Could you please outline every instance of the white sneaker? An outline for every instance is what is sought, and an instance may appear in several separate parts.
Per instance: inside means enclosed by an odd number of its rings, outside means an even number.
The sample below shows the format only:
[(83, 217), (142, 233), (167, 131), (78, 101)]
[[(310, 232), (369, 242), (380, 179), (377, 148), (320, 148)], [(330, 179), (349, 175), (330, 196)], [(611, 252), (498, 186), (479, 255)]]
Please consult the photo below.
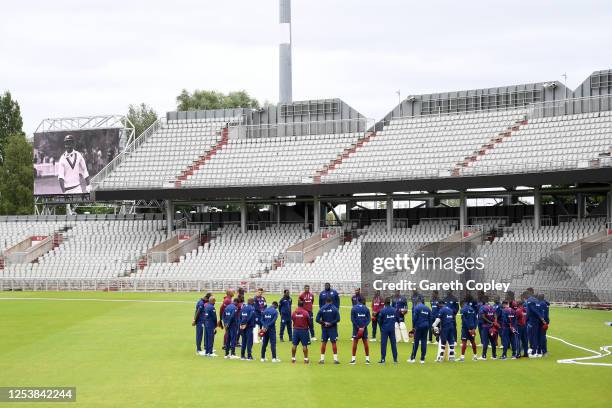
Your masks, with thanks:
[(311, 341), (317, 341), (317, 338), (315, 337), (311, 337)]
[(453, 356), (449, 356), (448, 359), (448, 361), (455, 361), (455, 357)]
[(410, 363), (415, 363), (415, 359), (408, 359), (407, 362)]
[(352, 359), (349, 364), (354, 365), (356, 364), (356, 360), (354, 359)]
[(262, 363), (267, 361), (266, 360), (265, 358), (261, 358), (261, 360), (260, 360)]
[(369, 341), (372, 342), (376, 342), (377, 341), (376, 338), (373, 338)]
[(281, 360), (277, 358), (273, 358), (272, 361), (272, 363), (280, 363), (281, 361)]
[(208, 355), (210, 357), (218, 357), (217, 354), (215, 354), (214, 352)]
[(206, 356), (206, 353), (203, 351), (196, 351), (196, 355), (201, 356)]
[(225, 354), (224, 359), (230, 359), (230, 355), (226, 355)]
[(233, 360), (237, 359), (239, 359), (241, 358), (236, 355), (232, 355), (231, 354), (230, 359), (235, 359)]
[(425, 364), (425, 361), (424, 360), (420, 360), (420, 364)]
[(478, 360), (486, 361), (488, 359), (485, 357), (479, 357)]
[(472, 358), (473, 361), (477, 361), (479, 359), (478, 356), (474, 355)]
[(465, 359), (463, 355), (457, 360), (460, 362), (464, 362)]

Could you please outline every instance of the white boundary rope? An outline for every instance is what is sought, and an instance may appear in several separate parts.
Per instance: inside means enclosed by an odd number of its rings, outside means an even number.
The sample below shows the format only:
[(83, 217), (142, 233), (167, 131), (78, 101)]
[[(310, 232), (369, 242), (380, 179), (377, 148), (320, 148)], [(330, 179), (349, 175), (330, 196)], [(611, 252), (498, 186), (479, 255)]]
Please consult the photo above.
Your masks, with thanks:
[(567, 341), (560, 338), (548, 335), (547, 337), (561, 342), (567, 345), (593, 354), (592, 356), (581, 357), (566, 359), (557, 360), (557, 363), (564, 364), (575, 364), (582, 365), (599, 366), (603, 366), (612, 367), (612, 363), (588, 362), (583, 362), (586, 360), (592, 360), (602, 358), (608, 356), (612, 354), (612, 345), (604, 346), (600, 347), (601, 352), (593, 350), (577, 345), (571, 343)]

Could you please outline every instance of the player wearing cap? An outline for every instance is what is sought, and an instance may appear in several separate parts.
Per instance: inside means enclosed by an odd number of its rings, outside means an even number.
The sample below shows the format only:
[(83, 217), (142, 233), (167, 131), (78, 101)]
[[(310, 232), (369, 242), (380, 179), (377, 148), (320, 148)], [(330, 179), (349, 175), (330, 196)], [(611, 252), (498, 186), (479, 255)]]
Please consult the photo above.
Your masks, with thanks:
[(235, 353), (235, 349), (237, 340), (238, 318), (237, 312), (238, 298), (235, 298), (232, 303), (225, 306), (222, 318), (226, 333), (225, 342), (225, 359), (234, 359), (238, 358)]
[(298, 302), (298, 306), (292, 314), (291, 317), (293, 324), (292, 349), (292, 363), (295, 363), (296, 359), (295, 356), (297, 347), (301, 342), (304, 358), (304, 363), (309, 364), (308, 349), (310, 342), (309, 330), (310, 326), (310, 316), (307, 310), (304, 309), (304, 302), (300, 300)]
[(304, 309), (309, 312), (310, 320), (310, 326), (309, 330), (310, 330), (311, 341), (315, 341), (316, 339), (314, 331), (313, 312), (314, 295), (310, 292), (310, 288), (309, 284), (304, 286), (304, 291), (300, 294), (299, 298), (304, 304)]
[(280, 326), (280, 332), (279, 337), (281, 342), (285, 341), (284, 340), (284, 335), (285, 329), (287, 330), (288, 338), (291, 342), (292, 336), (292, 321), (291, 317), (292, 311), (292, 299), (289, 290), (285, 289), (283, 293), (283, 297), (279, 300), (279, 309), (281, 321)]
[(398, 316), (396, 308), (391, 306), (391, 300), (387, 297), (385, 300), (385, 307), (379, 312), (378, 316), (381, 328), (381, 357), (380, 364), (384, 364), (386, 360), (387, 341), (390, 341), (394, 363), (397, 363), (397, 356), (396, 327)]
[(408, 302), (406, 297), (401, 295), (399, 290), (397, 290), (393, 299), (392, 300), (390, 305), (396, 309), (397, 318), (396, 316), (395, 337), (397, 341), (409, 342), (409, 334), (405, 322), (405, 316), (408, 311)]
[(334, 364), (339, 364), (337, 353), (337, 346), (336, 342), (338, 335), (337, 325), (340, 320), (340, 314), (338, 308), (333, 303), (333, 298), (328, 297), (325, 304), (318, 312), (316, 318), (316, 322), (322, 326), (321, 349), (321, 358), (318, 364), (324, 364), (325, 354), (327, 342), (330, 341), (332, 344)]
[(379, 325), (377, 317), (379, 312), (384, 306), (384, 299), (381, 297), (380, 290), (376, 290), (371, 304), (372, 314), (372, 336), (371, 341), (375, 343), (376, 339), (377, 328)]
[(454, 361), (456, 340), (454, 337), (456, 330), (455, 316), (452, 308), (443, 301), (439, 301), (439, 313), (432, 326), (435, 330), (439, 330), (440, 335), (439, 350), (436, 360), (436, 362), (442, 362), (446, 351), (447, 345), (449, 349), (448, 361)]
[(363, 343), (365, 352), (365, 363), (370, 364), (369, 353), (368, 334), (367, 327), (371, 321), (371, 315), (369, 310), (365, 304), (365, 299), (362, 299), (364, 303), (360, 303), (353, 306), (351, 310), (351, 320), (353, 328), (352, 339), (353, 339), (352, 350), (352, 358), (350, 364), (356, 364), (356, 352), (359, 339), (361, 339)]
[(421, 350), (421, 356), (420, 363), (424, 365), (427, 348), (427, 334), (432, 323), (432, 313), (429, 307), (427, 307), (423, 302), (423, 300), (420, 296), (416, 298), (416, 306), (413, 307), (412, 314), (412, 322), (414, 333), (414, 342), (411, 356), (408, 362), (413, 363), (415, 362), (417, 352), (420, 344)]
[[(64, 140), (65, 151), (60, 158), (58, 165), (58, 179), (62, 193), (67, 194), (79, 194), (89, 192), (90, 186), (89, 175), (85, 161), (81, 153), (74, 149), (75, 143), (72, 135), (67, 135)], [(86, 184), (86, 188), (84, 191), (81, 184), (81, 176)]]
[(268, 343), (270, 345), (272, 356), (272, 363), (280, 362), (280, 359), (277, 359), (276, 350), (276, 326), (275, 326), (278, 316), (278, 304), (275, 300), (271, 306), (265, 309), (262, 314), (261, 323), (262, 327), (260, 332), (262, 335), (261, 362), (265, 362), (266, 360), (265, 356)]
[(477, 323), (477, 315), (472, 304), (467, 301), (462, 302), (461, 317), (461, 355), (459, 361), (464, 361), (468, 340), (471, 344), (473, 355), (473, 360), (478, 360), (477, 349), (475, 338)]
[(249, 298), (246, 305), (243, 305), (240, 312), (241, 347), (241, 360), (246, 360), (252, 361), (253, 329), (256, 325), (255, 320), (254, 298)]

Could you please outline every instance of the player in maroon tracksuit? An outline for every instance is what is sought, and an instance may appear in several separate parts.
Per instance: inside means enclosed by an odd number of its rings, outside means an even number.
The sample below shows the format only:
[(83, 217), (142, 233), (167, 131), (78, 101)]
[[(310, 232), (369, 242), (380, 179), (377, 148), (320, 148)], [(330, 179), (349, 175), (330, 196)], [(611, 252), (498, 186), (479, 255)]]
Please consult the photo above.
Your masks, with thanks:
[(310, 323), (309, 328), (311, 341), (317, 340), (314, 334), (313, 313), (314, 295), (310, 291), (309, 285), (304, 285), (304, 292), (300, 293), (299, 300), (303, 302), (304, 304), (303, 308), (309, 313), (310, 319)]
[[(219, 311), (219, 316), (218, 327), (222, 329), (223, 329), (223, 326), (222, 319), (225, 307), (233, 302), (233, 298), (234, 292), (233, 290), (226, 290), (226, 295), (223, 299), (223, 301)], [(225, 331), (224, 334), (224, 347), (227, 340), (227, 331)]]
[(527, 327), (526, 329), (527, 321), (527, 313), (523, 305), (523, 301), (517, 302), (513, 300), (511, 305), (515, 310), (516, 319), (518, 332), (518, 355), (520, 358), (520, 352), (522, 348), (523, 352), (522, 357), (528, 357), (528, 346)]
[(292, 341), (292, 363), (295, 363), (295, 358), (297, 346), (301, 342), (304, 356), (304, 363), (309, 364), (308, 353), (308, 345), (310, 342), (309, 333), (309, 329), (311, 326), (312, 319), (309, 313), (305, 308), (305, 303), (301, 300), (298, 301), (298, 306), (291, 316), (293, 326)]
[(372, 337), (369, 341), (376, 342), (376, 336), (378, 324), (377, 317), (378, 312), (384, 308), (384, 300), (381, 296), (379, 290), (377, 290), (374, 295), (371, 305), (372, 313)]

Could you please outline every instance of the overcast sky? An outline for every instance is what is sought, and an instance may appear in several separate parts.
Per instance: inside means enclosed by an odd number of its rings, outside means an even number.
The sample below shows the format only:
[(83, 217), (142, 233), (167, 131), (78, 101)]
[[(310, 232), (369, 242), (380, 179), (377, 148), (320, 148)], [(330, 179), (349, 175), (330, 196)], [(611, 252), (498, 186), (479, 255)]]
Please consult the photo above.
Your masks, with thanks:
[[(182, 89), (246, 90), (261, 101), (278, 101), (278, 0), (183, 0), (163, 1), (35, 0), (2, 1), (0, 20), (0, 91), (10, 90), (21, 106), (27, 134), (31, 134), (43, 118), (115, 113), (125, 113), (130, 103), (147, 102), (160, 113), (175, 109), (175, 98)], [(339, 97), (370, 118), (379, 119), (397, 103), (397, 89), (404, 95), (564, 79), (560, 76), (566, 71), (570, 88), (575, 88), (594, 70), (612, 68), (612, 1), (546, 1), (320, 0), (293, 0), (293, 100)]]

